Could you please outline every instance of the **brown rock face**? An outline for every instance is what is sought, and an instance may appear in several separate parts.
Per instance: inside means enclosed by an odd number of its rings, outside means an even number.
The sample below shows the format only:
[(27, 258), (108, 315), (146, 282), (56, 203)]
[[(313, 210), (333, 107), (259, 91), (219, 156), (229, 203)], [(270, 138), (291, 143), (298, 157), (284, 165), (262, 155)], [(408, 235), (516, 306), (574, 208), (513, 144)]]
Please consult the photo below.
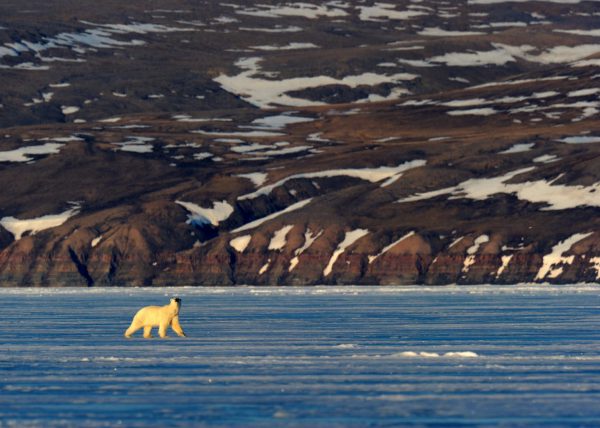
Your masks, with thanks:
[(94, 5), (68, 0), (2, 0), (0, 46), (0, 286), (150, 286), (183, 285), (491, 284), (599, 282), (600, 276), (600, 153), (599, 48), (589, 41), (598, 15), (595, 2), (570, 3), (514, 2), (504, 5), (455, 2), (442, 8), (429, 1), (405, 19), (395, 19), (409, 2), (390, 2), (387, 16), (370, 16), (364, 1), (314, 2), (278, 15), (276, 3), (250, 0), (236, 3), (157, 0), (150, 2), (101, 1)]

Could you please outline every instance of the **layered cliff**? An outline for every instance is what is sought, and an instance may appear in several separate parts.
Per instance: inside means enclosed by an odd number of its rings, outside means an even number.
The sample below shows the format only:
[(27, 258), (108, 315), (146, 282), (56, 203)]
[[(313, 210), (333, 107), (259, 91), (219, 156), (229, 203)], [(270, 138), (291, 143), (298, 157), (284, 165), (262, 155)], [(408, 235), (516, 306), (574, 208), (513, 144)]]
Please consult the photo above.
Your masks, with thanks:
[(87, 286), (380, 284), (512, 284), (522, 282), (597, 282), (600, 278), (600, 54), (593, 1), (568, 4), (529, 2), (447, 4), (433, 1), (365, 4), (361, 2), (218, 4), (201, 7), (192, 1), (153, 2), (153, 8), (106, 3), (92, 11), (59, 1), (49, 8), (34, 0), (27, 19), (9, 10), (0, 23), (0, 72), (6, 85), (0, 90), (0, 286)]

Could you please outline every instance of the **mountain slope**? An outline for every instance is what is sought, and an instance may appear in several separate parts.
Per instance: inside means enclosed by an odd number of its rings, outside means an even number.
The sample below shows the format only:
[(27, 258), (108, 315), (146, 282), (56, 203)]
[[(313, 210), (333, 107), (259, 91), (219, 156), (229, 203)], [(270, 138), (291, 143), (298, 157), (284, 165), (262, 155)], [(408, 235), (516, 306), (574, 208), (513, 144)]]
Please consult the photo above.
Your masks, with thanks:
[(6, 83), (0, 93), (0, 184), (0, 276), (3, 286), (283, 284), (445, 284), (597, 281), (600, 277), (599, 191), (600, 151), (600, 45), (596, 3), (468, 1), (456, 5), (434, 1), (386, 3), (369, 2), (287, 3), (142, 2), (125, 6), (113, 1), (91, 8), (58, 1), (51, 6), (28, 0), (26, 9), (9, 0), (3, 7), (0, 34), (0, 73)]

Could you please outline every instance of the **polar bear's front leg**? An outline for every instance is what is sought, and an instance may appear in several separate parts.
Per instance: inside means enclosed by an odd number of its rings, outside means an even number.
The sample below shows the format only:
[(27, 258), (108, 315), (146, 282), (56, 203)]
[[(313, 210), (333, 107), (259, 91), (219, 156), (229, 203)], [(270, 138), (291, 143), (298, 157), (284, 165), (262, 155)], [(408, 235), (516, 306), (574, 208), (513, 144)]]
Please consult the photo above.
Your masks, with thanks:
[(146, 338), (151, 338), (152, 336), (151, 332), (152, 328), (152, 326), (145, 326), (144, 328), (144, 332), (143, 337)]
[(180, 324), (177, 316), (173, 318), (171, 322), (171, 327), (176, 334), (181, 337), (186, 337), (185, 333), (184, 333)]

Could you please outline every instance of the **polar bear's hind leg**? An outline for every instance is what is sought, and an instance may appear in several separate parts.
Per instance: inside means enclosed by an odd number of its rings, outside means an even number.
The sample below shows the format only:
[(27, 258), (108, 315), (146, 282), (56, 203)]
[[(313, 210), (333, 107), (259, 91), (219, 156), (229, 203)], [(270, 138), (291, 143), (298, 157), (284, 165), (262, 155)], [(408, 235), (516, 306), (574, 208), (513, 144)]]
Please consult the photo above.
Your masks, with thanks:
[(129, 328), (125, 331), (124, 336), (127, 338), (131, 338), (131, 335), (135, 333), (137, 331), (143, 326), (140, 324), (134, 319), (131, 324)]
[(163, 338), (167, 337), (166, 333), (168, 324), (164, 323), (161, 323), (159, 326), (159, 335), (162, 339)]
[(144, 326), (144, 332), (143, 337), (146, 338), (151, 338), (152, 336), (151, 332), (152, 328), (151, 324), (146, 326)]

